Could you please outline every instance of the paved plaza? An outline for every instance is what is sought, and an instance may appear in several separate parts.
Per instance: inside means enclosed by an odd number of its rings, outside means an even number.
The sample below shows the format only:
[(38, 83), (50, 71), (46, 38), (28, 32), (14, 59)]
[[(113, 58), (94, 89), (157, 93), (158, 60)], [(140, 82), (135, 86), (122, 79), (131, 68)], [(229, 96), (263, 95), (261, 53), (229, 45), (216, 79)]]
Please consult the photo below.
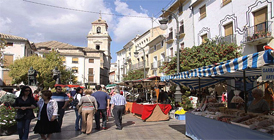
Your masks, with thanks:
[[(186, 138), (185, 134), (185, 121), (182, 121), (174, 119), (170, 119), (169, 121), (151, 122), (144, 122), (140, 119), (137, 118), (131, 114), (127, 114), (123, 116), (123, 130), (115, 130), (116, 127), (114, 123), (114, 118), (110, 117), (107, 125), (108, 129), (106, 130), (99, 130), (101, 131), (93, 130), (91, 135), (82, 134), (78, 131), (74, 131), (75, 114), (73, 110), (67, 110), (64, 119), (61, 133), (57, 133), (53, 134), (52, 139), (91, 139), (114, 140), (130, 140), (128, 139), (137, 140), (176, 140), (191, 139), (187, 137)], [(36, 139), (34, 140), (40, 139), (40, 134), (34, 134), (32, 131), (35, 125), (36, 121), (34, 119), (31, 123), (29, 139)], [(18, 134), (14, 134), (9, 136), (0, 136), (0, 139), (7, 140), (13, 140), (18, 139)], [(92, 126), (95, 127), (95, 122)]]

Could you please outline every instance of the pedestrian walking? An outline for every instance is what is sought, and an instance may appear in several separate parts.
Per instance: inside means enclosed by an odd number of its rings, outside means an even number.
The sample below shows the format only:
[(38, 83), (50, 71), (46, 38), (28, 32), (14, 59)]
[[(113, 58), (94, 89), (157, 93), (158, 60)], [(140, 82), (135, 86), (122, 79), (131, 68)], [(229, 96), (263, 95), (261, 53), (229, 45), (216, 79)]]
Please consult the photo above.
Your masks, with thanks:
[(115, 129), (120, 130), (122, 130), (122, 115), (124, 114), (125, 110), (126, 101), (125, 97), (121, 95), (119, 91), (117, 89), (114, 91), (115, 95), (111, 97), (111, 101), (110, 102), (112, 110), (114, 116), (115, 122), (117, 128)]
[(44, 90), (46, 91), (42, 91), (42, 98), (37, 102), (38, 108), (39, 106), (38, 120), (34, 128), (34, 133), (39, 133), (41, 137), (41, 139), (48, 140), (51, 138), (52, 133), (55, 133), (60, 131), (58, 121), (57, 123), (58, 110), (58, 106), (56, 101), (52, 99), (51, 100), (52, 92), (48, 90)]
[(92, 94), (92, 96), (94, 96), (97, 101), (98, 107), (98, 109), (96, 113), (95, 114), (96, 130), (100, 130), (100, 112), (102, 115), (102, 129), (108, 129), (106, 128), (107, 120), (107, 110), (109, 107), (110, 98), (108, 94), (105, 92), (101, 91), (102, 89), (100, 85), (96, 85), (96, 87), (95, 87), (97, 91)]
[(77, 106), (80, 101), (82, 96), (83, 96), (83, 89), (81, 87), (77, 87), (75, 95), (73, 96), (73, 100), (72, 104), (73, 103), (72, 105), (75, 111), (76, 118), (75, 123), (75, 131), (80, 131), (82, 126), (82, 116), (79, 112)]
[(57, 86), (55, 87), (56, 91), (57, 92), (53, 93), (51, 98), (57, 102), (58, 106), (58, 120), (60, 131), (61, 131), (62, 124), (65, 111), (66, 108), (69, 103), (69, 98), (66, 93), (62, 92), (62, 90), (61, 86)]
[(85, 96), (84, 96), (81, 98), (79, 103), (78, 106), (82, 106), (82, 127), (81, 131), (82, 133), (86, 133), (87, 135), (91, 134), (92, 130), (93, 118), (94, 114), (96, 111), (98, 107), (97, 102), (95, 98), (96, 97), (91, 96), (92, 92), (92, 90), (91, 89), (87, 89), (86, 91), (85, 89)]
[(33, 97), (31, 88), (28, 86), (23, 86), (21, 90), (18, 99), (17, 97), (13, 106), (17, 111), (16, 118), (15, 118), (17, 122), (17, 128), (20, 140), (26, 140), (28, 139), (30, 123), (33, 118), (35, 118), (33, 111), (33, 109), (37, 107), (36, 101), (35, 101)]

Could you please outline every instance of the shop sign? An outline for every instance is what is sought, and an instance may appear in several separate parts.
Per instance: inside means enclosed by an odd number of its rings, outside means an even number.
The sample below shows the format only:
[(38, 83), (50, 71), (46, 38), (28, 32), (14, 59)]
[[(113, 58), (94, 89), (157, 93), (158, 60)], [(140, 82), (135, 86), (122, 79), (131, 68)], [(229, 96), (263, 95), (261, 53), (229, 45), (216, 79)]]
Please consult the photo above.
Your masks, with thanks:
[(262, 80), (265, 81), (269, 81), (274, 80), (274, 66), (266, 66), (262, 67), (261, 71), (262, 69)]

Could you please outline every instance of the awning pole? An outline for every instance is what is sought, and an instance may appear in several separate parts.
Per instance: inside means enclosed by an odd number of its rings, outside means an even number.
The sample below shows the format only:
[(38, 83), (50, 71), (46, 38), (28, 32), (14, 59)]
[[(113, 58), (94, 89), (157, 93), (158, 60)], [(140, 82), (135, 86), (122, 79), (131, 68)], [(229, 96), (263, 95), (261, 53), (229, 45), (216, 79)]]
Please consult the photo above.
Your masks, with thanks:
[(245, 99), (244, 97), (245, 101), (245, 113), (247, 113), (247, 105), (248, 99), (246, 89), (246, 74), (244, 69), (243, 74), (244, 88), (244, 93), (245, 97), (244, 95)]
[(201, 100), (202, 97), (200, 84), (200, 76), (199, 78), (199, 97), (200, 101), (199, 101), (201, 104), (202, 98)]

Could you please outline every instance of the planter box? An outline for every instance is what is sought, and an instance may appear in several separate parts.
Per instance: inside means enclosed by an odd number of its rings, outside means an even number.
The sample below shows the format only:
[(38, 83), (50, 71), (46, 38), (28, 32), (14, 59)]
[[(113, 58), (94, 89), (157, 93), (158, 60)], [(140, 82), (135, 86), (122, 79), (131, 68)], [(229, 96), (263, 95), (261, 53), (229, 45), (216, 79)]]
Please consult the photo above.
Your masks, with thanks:
[(185, 114), (175, 114), (175, 118), (178, 120), (185, 120)]

